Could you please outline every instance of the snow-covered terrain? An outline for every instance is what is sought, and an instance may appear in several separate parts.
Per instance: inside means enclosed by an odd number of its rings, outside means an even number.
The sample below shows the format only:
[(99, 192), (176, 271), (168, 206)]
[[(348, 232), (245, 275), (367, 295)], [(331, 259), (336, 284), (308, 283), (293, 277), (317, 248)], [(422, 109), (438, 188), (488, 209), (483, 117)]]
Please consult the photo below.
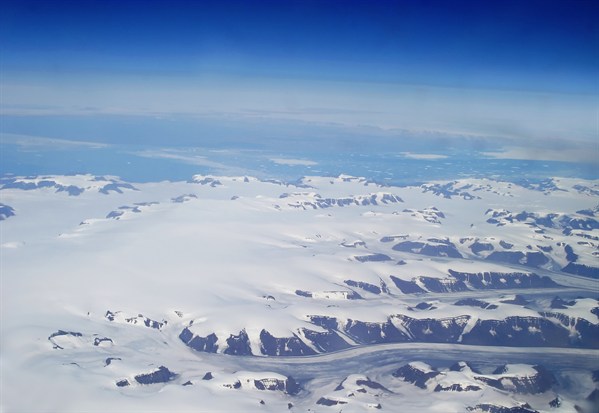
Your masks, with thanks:
[(2, 412), (207, 411), (390, 411), (489, 412), (596, 411), (599, 401), (599, 181), (555, 177), (537, 186), (481, 179), (435, 182), (409, 187), (383, 186), (363, 178), (310, 176), (292, 183), (248, 177), (196, 176), (186, 182), (128, 183), (116, 177), (76, 176), (7, 177), (0, 188)]

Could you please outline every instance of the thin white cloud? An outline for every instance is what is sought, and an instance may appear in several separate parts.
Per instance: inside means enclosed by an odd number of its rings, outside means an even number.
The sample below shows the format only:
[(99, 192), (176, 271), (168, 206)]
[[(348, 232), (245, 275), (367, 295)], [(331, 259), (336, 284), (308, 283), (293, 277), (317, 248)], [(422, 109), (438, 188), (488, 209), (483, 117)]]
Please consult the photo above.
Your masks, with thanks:
[(24, 148), (49, 147), (53, 149), (70, 148), (79, 146), (83, 147), (87, 147), (91, 149), (97, 149), (109, 147), (110, 145), (98, 142), (87, 142), (83, 141), (69, 140), (47, 137), (18, 134), (8, 133), (0, 133), (0, 143), (5, 144), (13, 144), (18, 145)]
[(143, 150), (145, 151), (133, 152), (134, 155), (146, 158), (163, 159), (168, 159), (182, 162), (194, 165), (215, 168), (228, 168), (226, 165), (218, 162), (212, 161), (201, 155), (188, 155), (168, 150)]
[(593, 149), (569, 148), (551, 149), (549, 148), (545, 149), (536, 147), (532, 148), (515, 147), (505, 148), (501, 151), (493, 152), (482, 152), (481, 155), (496, 159), (529, 160), (552, 161), (572, 162), (595, 163), (599, 163), (599, 146)]
[(434, 160), (445, 159), (449, 157), (447, 155), (433, 154), (425, 154), (406, 152), (402, 152), (401, 155), (402, 157), (410, 159), (423, 160)]
[[(193, 154), (193, 149), (189, 150), (165, 149), (158, 149), (154, 150), (145, 150), (130, 153), (133, 155), (146, 158), (171, 160), (201, 167), (208, 168), (215, 173), (222, 175), (228, 175), (232, 176), (241, 175), (246, 175), (259, 176), (260, 173), (251, 169), (230, 165), (212, 160), (205, 156), (197, 154)], [(232, 164), (235, 160), (231, 160)]]
[(300, 159), (275, 158), (271, 158), (270, 161), (274, 162), (275, 164), (291, 166), (313, 166), (318, 164), (319, 163), (313, 161)]

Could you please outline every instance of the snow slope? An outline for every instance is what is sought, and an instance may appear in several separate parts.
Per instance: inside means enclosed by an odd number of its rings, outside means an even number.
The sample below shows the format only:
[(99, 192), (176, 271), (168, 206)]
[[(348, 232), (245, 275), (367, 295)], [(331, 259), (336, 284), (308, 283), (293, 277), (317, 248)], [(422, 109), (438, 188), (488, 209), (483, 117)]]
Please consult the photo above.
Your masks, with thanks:
[[(296, 393), (293, 378), (282, 357), (281, 370), (249, 371), (241, 366), (245, 356), (305, 356), (390, 343), (450, 343), (468, 354), (468, 345), (503, 346), (509, 362), (509, 346), (580, 348), (591, 352), (599, 350), (599, 289), (596, 278), (599, 232), (594, 211), (598, 203), (597, 182), (557, 178), (542, 188), (519, 186), (512, 183), (470, 179), (454, 182), (434, 182), (416, 187), (386, 187), (356, 177), (307, 177), (292, 184), (245, 177), (194, 176), (189, 182), (125, 183), (114, 177), (77, 176), (10, 178), (0, 189), (0, 201), (15, 213), (1, 220), (2, 408), (6, 411), (147, 411), (148, 403), (157, 411), (185, 411), (199, 403), (208, 411), (298, 410), (343, 411), (393, 410), (400, 405), (418, 410), (419, 401), (407, 402), (414, 390), (396, 383), (390, 373), (399, 366), (381, 366), (378, 370), (356, 365), (348, 384), (362, 398), (360, 403), (318, 404), (319, 398), (341, 400), (319, 384), (332, 376), (303, 377)], [(534, 409), (542, 410), (540, 397), (505, 394), (492, 387), (485, 402), (514, 406), (529, 400)], [(470, 397), (460, 398), (440, 393), (434, 396), (437, 411), (461, 411), (476, 404)], [(367, 378), (381, 380), (386, 390), (355, 384)], [(593, 384), (582, 378), (584, 391), (592, 392)], [(564, 405), (580, 396), (569, 390)], [(597, 358), (589, 357), (589, 368), (598, 369)], [(590, 371), (576, 370), (580, 377), (590, 377)], [(209, 370), (214, 379), (203, 380)], [(21, 397), (26, 388), (31, 397)]]

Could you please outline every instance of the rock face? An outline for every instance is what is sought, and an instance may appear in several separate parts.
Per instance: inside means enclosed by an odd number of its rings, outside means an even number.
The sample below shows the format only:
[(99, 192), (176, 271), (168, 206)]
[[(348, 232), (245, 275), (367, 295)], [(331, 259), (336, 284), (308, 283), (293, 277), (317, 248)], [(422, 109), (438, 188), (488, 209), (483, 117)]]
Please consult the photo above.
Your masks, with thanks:
[(465, 200), (472, 200), (477, 198), (480, 199), (480, 197), (473, 196), (467, 191), (473, 187), (468, 184), (464, 185), (457, 182), (456, 180), (452, 182), (445, 183), (425, 184), (421, 185), (422, 190), (424, 193), (431, 192), (435, 195), (450, 199), (454, 196), (463, 198)]
[(453, 305), (462, 306), (470, 306), (477, 307), (490, 310), (499, 308), (498, 307), (498, 306), (481, 300), (469, 298), (465, 299), (459, 300)]
[(568, 263), (562, 270), (564, 272), (596, 279), (599, 279), (599, 268), (573, 262)]
[(401, 198), (393, 194), (382, 192), (366, 195), (359, 195), (340, 198), (324, 198), (320, 195), (316, 193), (284, 193), (278, 198), (287, 200), (287, 206), (298, 209), (324, 209), (334, 207), (359, 206), (375, 206), (381, 204), (394, 204), (404, 202)]
[(105, 315), (105, 317), (108, 321), (115, 322), (124, 322), (130, 324), (138, 325), (142, 325), (146, 327), (155, 329), (159, 330), (163, 328), (166, 324), (168, 323), (164, 320), (160, 322), (151, 319), (140, 314), (130, 317), (126, 316), (123, 312), (119, 311), (111, 312), (113, 311), (108, 310)]
[(318, 400), (317, 400), (316, 404), (321, 405), (327, 406), (331, 406), (347, 404), (349, 402), (342, 400), (337, 400), (329, 398), (322, 397)]
[(296, 336), (279, 338), (274, 337), (267, 331), (263, 329), (260, 334), (261, 346), (261, 350), (262, 354), (272, 356), (294, 356), (313, 355), (317, 353), (309, 347)]
[(96, 190), (100, 193), (107, 194), (111, 192), (123, 193), (122, 189), (137, 190), (133, 185), (102, 177), (83, 176), (79, 175), (81, 181), (89, 186), (83, 187), (70, 184), (62, 184), (56, 180), (61, 180), (57, 177), (43, 177), (34, 179), (32, 178), (16, 178), (4, 179), (2, 189), (11, 189), (32, 190), (46, 188), (55, 189), (56, 193), (65, 192), (70, 196), (77, 196), (90, 189)]
[(472, 412), (491, 413), (540, 413), (533, 409), (527, 404), (519, 405), (521, 406), (507, 407), (493, 404), (483, 403), (484, 404), (479, 404), (473, 407), (468, 407), (467, 410)]
[(352, 290), (336, 291), (315, 291), (313, 292), (301, 290), (296, 290), (295, 294), (302, 297), (320, 299), (343, 299), (354, 300), (363, 298), (356, 292)]
[(527, 347), (532, 347), (537, 346), (542, 347), (546, 346), (563, 347), (570, 346), (569, 331), (544, 318), (538, 317), (521, 317), (513, 316), (500, 320), (478, 320), (470, 332), (462, 337), (462, 343), (476, 345), (497, 345)]
[[(556, 381), (555, 377), (542, 366), (518, 365), (507, 365), (497, 368), (492, 374), (484, 375), (473, 369), (465, 362), (459, 362), (449, 368), (438, 369), (422, 362), (416, 361), (407, 364), (392, 372), (392, 376), (400, 380), (423, 389), (433, 390), (435, 392), (479, 392), (484, 390), (488, 393), (488, 389), (495, 389), (504, 392), (522, 394), (537, 394), (544, 393), (552, 389)], [(503, 406), (495, 406), (502, 411)], [(483, 410), (470, 409), (472, 411), (487, 411)]]
[(240, 331), (238, 335), (234, 335), (232, 334), (226, 339), (227, 347), (224, 351), (225, 354), (234, 355), (252, 355), (249, 339), (248, 335), (245, 330)]
[(485, 384), (498, 389), (517, 393), (528, 394), (534, 394), (543, 393), (549, 390), (556, 382), (555, 377), (542, 366), (537, 365), (532, 367), (534, 373), (530, 374), (526, 374), (510, 373), (507, 367), (503, 366), (496, 369), (493, 375), (489, 376), (476, 376), (475, 379)]
[(431, 369), (430, 366), (423, 363), (409, 363), (392, 372), (392, 376), (414, 385), (423, 389), (427, 389), (426, 383), (431, 379), (439, 375), (440, 373)]
[(488, 223), (499, 226), (503, 226), (518, 223), (527, 225), (536, 232), (543, 233), (544, 229), (556, 229), (561, 230), (563, 234), (568, 235), (574, 230), (591, 231), (599, 228), (599, 221), (585, 213), (575, 216), (564, 214), (550, 213), (546, 214), (532, 213), (525, 211), (516, 214), (504, 209), (503, 210), (489, 209), (484, 214), (491, 217), (487, 219)]
[(539, 267), (548, 263), (549, 259), (540, 251), (533, 252), (509, 251), (494, 251), (486, 257), (486, 260), (496, 262), (509, 264), (522, 265), (533, 267)]
[(360, 288), (368, 292), (375, 294), (381, 294), (382, 290), (381, 291), (381, 287), (368, 283), (359, 281), (350, 280), (346, 280), (343, 282), (347, 285), (351, 287), (355, 287)]
[(146, 374), (142, 374), (135, 376), (135, 380), (140, 384), (148, 384), (165, 383), (171, 380), (177, 376), (176, 374), (172, 372), (167, 368), (161, 365), (156, 371)]
[(440, 384), (437, 385), (434, 390), (436, 392), (445, 392), (449, 391), (458, 392), (463, 392), (478, 391), (482, 390), (482, 388), (478, 386), (474, 385), (463, 385), (459, 383), (455, 383), (448, 386), (443, 386)]
[(281, 391), (287, 394), (294, 395), (298, 394), (301, 390), (300, 386), (291, 376), (286, 379), (270, 378), (255, 379), (253, 383), (255, 387), (259, 390), (277, 391)]
[[(258, 344), (262, 355), (275, 356), (303, 356), (342, 350), (357, 344), (364, 345), (413, 342), (430, 343), (458, 343), (470, 345), (519, 347), (564, 347), (599, 348), (599, 324), (595, 324), (584, 318), (574, 318), (558, 312), (551, 311), (538, 313), (538, 316), (509, 316), (502, 318), (481, 318), (467, 314), (442, 318), (422, 317), (422, 313), (437, 308), (432, 303), (422, 302), (413, 307), (408, 307), (408, 311), (421, 313), (416, 318), (405, 314), (395, 314), (388, 316), (386, 320), (373, 322), (354, 319), (342, 319), (321, 315), (308, 315), (310, 322), (324, 329), (320, 331), (303, 328), (286, 337), (275, 337), (265, 329), (261, 331)], [(252, 355), (251, 346), (245, 330), (236, 335), (232, 334), (225, 340), (226, 345), (213, 333), (204, 337), (193, 334), (189, 328), (184, 328), (178, 337), (193, 350), (207, 352), (221, 352), (233, 355)], [(455, 306), (470, 306), (489, 311), (497, 310), (498, 306), (478, 299), (466, 298), (455, 302)], [(521, 300), (505, 300), (509, 303)]]
[(68, 339), (71, 338), (78, 338), (82, 337), (82, 333), (70, 331), (59, 330), (56, 332), (51, 334), (48, 339), (52, 344), (54, 349), (64, 350), (64, 345), (61, 339), (64, 338)]
[(373, 254), (361, 256), (355, 256), (354, 258), (358, 261), (363, 263), (366, 262), (377, 262), (390, 261), (393, 259), (392, 258), (385, 254), (377, 253), (378, 254)]
[(429, 256), (438, 257), (463, 258), (456, 248), (455, 245), (448, 241), (444, 240), (435, 240), (436, 242), (406, 241), (401, 242), (392, 247), (393, 250), (403, 252), (407, 252)]
[(425, 276), (416, 277), (409, 281), (403, 280), (391, 275), (390, 278), (398, 289), (405, 294), (414, 294), (430, 292), (436, 293), (453, 292), (458, 292), (472, 290), (515, 289), (538, 288), (552, 288), (560, 286), (546, 276), (542, 277), (533, 273), (498, 273), (494, 272), (474, 273), (457, 272), (449, 269), (449, 277), (443, 278), (423, 277)]
[(186, 344), (194, 350), (212, 353), (216, 353), (218, 349), (218, 344), (216, 344), (218, 340), (217, 336), (213, 333), (205, 337), (198, 336), (193, 334), (188, 328), (184, 328), (182, 332), (179, 334), (179, 338)]

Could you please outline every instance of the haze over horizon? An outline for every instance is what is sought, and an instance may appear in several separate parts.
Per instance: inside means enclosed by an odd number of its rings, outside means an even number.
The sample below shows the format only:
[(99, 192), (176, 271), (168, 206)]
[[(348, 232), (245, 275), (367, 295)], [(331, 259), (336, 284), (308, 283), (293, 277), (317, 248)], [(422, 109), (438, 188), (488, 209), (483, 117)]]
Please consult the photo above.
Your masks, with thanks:
[[(468, 1), (447, 2), (363, 1), (238, 1), (177, 2), (23, 1), (4, 3), (0, 24), (3, 133), (86, 141), (201, 146), (211, 141), (230, 140), (256, 143), (292, 139), (319, 143), (331, 135), (342, 141), (344, 136), (410, 138), (417, 134), (445, 135), (451, 138), (466, 137), (503, 142), (503, 157), (531, 157), (515, 147), (533, 148), (543, 158), (593, 162), (597, 153), (597, 122), (599, 63), (598, 7), (592, 1), (542, 1), (487, 3)], [(562, 151), (568, 141), (570, 153)]]

